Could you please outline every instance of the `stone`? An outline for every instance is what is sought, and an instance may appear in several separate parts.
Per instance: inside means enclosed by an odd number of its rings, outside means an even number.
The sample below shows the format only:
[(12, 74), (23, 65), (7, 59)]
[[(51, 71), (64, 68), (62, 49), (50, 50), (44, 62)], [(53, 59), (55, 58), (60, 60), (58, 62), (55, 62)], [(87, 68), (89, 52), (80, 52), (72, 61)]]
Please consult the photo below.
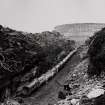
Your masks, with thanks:
[(58, 96), (58, 98), (63, 99), (67, 98), (66, 97), (66, 95), (61, 91), (59, 91)]
[(79, 99), (72, 99), (71, 102), (72, 105), (77, 105), (77, 104), (79, 101)]
[(92, 99), (90, 99), (85, 95), (83, 95), (80, 100), (79, 103), (81, 105), (92, 105)]
[(103, 89), (94, 89), (88, 93), (87, 96), (89, 99), (95, 98), (103, 94), (104, 94), (105, 90)]
[(70, 84), (66, 84), (65, 86), (64, 84), (64, 90), (71, 91), (71, 89), (69, 85)]
[(15, 100), (11, 99), (7, 99), (4, 103), (4, 105), (21, 105)]
[(58, 102), (58, 105), (72, 105), (70, 101), (64, 100), (62, 100)]

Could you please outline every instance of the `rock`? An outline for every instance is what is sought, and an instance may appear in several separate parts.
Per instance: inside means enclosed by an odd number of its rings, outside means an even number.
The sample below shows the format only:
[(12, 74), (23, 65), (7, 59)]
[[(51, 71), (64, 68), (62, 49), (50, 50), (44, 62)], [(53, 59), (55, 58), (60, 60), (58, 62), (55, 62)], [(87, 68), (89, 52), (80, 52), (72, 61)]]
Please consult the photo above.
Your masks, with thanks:
[(49, 103), (48, 103), (48, 105), (54, 105)]
[(104, 94), (105, 90), (103, 89), (94, 89), (88, 93), (87, 97), (90, 99), (95, 98), (103, 94)]
[(58, 98), (63, 99), (67, 98), (66, 97), (66, 95), (61, 91), (59, 91), (58, 96)]
[(18, 102), (12, 99), (7, 99), (4, 103), (4, 105), (20, 105)]
[(80, 105), (79, 101), (76, 105)]
[(74, 89), (79, 87), (81, 85), (78, 84), (77, 84), (73, 85), (73, 87)]
[(24, 102), (23, 98), (19, 97), (18, 98), (17, 96), (16, 101), (20, 103), (24, 103)]
[(77, 104), (79, 101), (79, 99), (72, 99), (71, 102), (72, 105), (77, 105)]
[(102, 95), (94, 99), (94, 105), (105, 105), (105, 94), (103, 95)]
[(70, 101), (64, 100), (60, 100), (62, 101), (59, 101), (57, 105), (72, 105)]
[(71, 89), (69, 85), (70, 84), (66, 84), (65, 86), (64, 84), (64, 90), (71, 91)]
[(92, 99), (89, 99), (87, 96), (83, 95), (80, 100), (79, 103), (79, 105), (92, 105)]

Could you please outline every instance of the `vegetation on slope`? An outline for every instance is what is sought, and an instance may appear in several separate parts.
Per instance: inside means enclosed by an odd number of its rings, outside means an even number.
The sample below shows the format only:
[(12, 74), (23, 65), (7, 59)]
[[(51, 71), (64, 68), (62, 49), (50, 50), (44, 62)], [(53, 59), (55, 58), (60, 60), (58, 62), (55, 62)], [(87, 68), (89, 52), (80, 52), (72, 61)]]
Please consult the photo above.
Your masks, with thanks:
[(94, 74), (99, 75), (101, 75), (99, 74), (103, 71), (105, 71), (105, 28), (103, 28), (103, 29), (95, 33), (93, 37), (90, 38), (88, 53), (89, 57), (89, 61), (88, 72), (89, 75), (96, 75)]

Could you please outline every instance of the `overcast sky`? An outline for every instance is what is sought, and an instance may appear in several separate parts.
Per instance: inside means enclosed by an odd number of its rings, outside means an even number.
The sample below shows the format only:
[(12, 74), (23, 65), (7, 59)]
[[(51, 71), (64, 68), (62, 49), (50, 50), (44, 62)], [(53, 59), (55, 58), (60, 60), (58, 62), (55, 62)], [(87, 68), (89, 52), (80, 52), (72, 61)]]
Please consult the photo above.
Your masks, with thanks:
[(57, 25), (62, 24), (76, 23), (76, 22), (80, 23), (89, 22), (96, 22), (100, 23), (104, 22), (105, 24), (105, 0), (0, 0), (0, 24), (11, 27), (15, 29), (20, 30), (31, 32), (38, 32), (42, 31), (51, 30)]

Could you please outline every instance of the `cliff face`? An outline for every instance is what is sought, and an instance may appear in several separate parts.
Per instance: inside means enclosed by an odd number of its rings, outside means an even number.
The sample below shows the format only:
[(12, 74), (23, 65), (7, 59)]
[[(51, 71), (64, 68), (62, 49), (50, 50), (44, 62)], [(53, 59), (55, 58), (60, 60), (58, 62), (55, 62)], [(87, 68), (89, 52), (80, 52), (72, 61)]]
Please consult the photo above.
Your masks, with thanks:
[(74, 24), (68, 24), (60, 25), (55, 27), (55, 30), (61, 33), (61, 34), (65, 34), (63, 35), (69, 38), (74, 39), (78, 41), (83, 41), (83, 38), (85, 40), (89, 37), (93, 35), (95, 31), (97, 31), (104, 27), (105, 27), (105, 24), (97, 23), (78, 23)]
[(105, 24), (99, 23), (76, 23), (74, 24), (69, 24), (59, 25), (55, 27), (55, 31), (56, 30), (59, 32), (63, 34), (73, 32), (94, 32), (99, 30), (104, 27), (105, 27)]

